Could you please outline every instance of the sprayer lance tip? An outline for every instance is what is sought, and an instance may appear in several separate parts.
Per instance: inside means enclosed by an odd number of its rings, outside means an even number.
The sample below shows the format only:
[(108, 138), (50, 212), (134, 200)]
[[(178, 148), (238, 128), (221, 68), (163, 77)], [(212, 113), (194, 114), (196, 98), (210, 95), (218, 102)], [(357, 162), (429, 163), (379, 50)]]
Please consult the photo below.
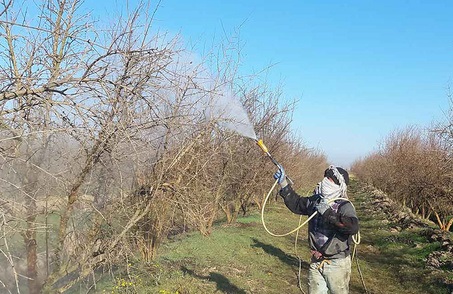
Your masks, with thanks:
[(262, 140), (263, 139), (259, 139), (257, 142), (257, 145), (262, 149), (264, 153), (268, 153), (268, 149), (267, 148), (264, 144)]

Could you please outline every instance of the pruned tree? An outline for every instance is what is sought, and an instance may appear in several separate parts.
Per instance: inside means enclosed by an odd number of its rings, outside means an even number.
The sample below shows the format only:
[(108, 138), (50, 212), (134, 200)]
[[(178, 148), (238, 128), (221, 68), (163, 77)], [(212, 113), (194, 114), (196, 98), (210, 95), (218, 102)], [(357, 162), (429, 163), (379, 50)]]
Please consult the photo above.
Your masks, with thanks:
[[(71, 282), (55, 290), (54, 285), (60, 279), (76, 269), (81, 272), (75, 281), (83, 278), (98, 264), (91, 257), (89, 246), (93, 247), (98, 240), (93, 232), (84, 234), (84, 226), (78, 224), (79, 216), (74, 210), (85, 190), (94, 192), (89, 177), (114, 166), (115, 170), (111, 176), (117, 177), (123, 173), (133, 171), (135, 165), (130, 163), (123, 169), (114, 165), (123, 163), (127, 152), (134, 148), (137, 141), (151, 137), (158, 142), (170, 119), (180, 117), (179, 113), (167, 111), (173, 102), (169, 92), (177, 88), (179, 74), (170, 65), (177, 51), (174, 40), (163, 41), (161, 36), (149, 37), (150, 16), (140, 17), (141, 6), (132, 14), (102, 35), (92, 27), (87, 18), (77, 14), (82, 2), (77, 0), (57, 1), (48, 0), (38, 7), (39, 16), (30, 22), (26, 16), (26, 8), (12, 1), (3, 1), (1, 18), (2, 32), (2, 69), (0, 77), (1, 89), (3, 183), (14, 191), (4, 196), (3, 205), (9, 213), (9, 218), (21, 218), (25, 225), (23, 236), (27, 254), (27, 270), (24, 274), (27, 278), (30, 293), (40, 293), (42, 281), (38, 279), (37, 256), (38, 246), (36, 232), (43, 225), (36, 221), (40, 214), (37, 203), (49, 196), (65, 197), (62, 206), (58, 209), (59, 219), (56, 229), (57, 240), (52, 249), (51, 273), (47, 279), (44, 290), (61, 292), (70, 287)], [(103, 212), (95, 209), (86, 222), (98, 223), (103, 217)], [(113, 195), (93, 195), (95, 203), (109, 203)], [(128, 222), (130, 227), (137, 222), (143, 214), (139, 209)], [(116, 194), (126, 187), (130, 188), (130, 181), (115, 184)], [(117, 245), (123, 233), (119, 232), (111, 246)], [(58, 166), (50, 166), (55, 155), (59, 159)], [(139, 158), (142, 151), (138, 151), (133, 156)], [(96, 261), (101, 262), (106, 259), (98, 257)], [(148, 159), (157, 155), (150, 152)], [(68, 145), (70, 152), (63, 151)], [(15, 210), (18, 205), (24, 209)]]

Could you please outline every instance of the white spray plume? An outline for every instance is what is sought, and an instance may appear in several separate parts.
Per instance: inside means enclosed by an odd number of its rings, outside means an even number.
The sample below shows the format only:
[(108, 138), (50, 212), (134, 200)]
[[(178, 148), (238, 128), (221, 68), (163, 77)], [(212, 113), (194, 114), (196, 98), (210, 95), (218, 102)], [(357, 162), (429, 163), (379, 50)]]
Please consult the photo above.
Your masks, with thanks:
[(228, 83), (219, 78), (214, 77), (210, 72), (203, 64), (196, 55), (190, 52), (182, 51), (179, 55), (178, 61), (176, 63), (180, 72), (182, 72), (182, 76), (190, 77), (190, 81), (195, 87), (186, 92), (186, 98), (192, 101), (195, 106), (194, 111), (202, 111), (206, 120), (217, 122), (222, 127), (235, 132), (243, 136), (253, 139), (257, 139), (253, 126), (246, 111), (238, 98), (233, 93)]

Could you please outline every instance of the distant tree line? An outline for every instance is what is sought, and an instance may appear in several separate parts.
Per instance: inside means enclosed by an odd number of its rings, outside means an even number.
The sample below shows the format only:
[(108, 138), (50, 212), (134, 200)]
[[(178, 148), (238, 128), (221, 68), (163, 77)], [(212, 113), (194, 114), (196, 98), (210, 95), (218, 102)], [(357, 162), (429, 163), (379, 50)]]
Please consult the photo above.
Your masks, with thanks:
[(408, 207), (414, 212), (437, 223), (440, 229), (450, 232), (453, 222), (453, 101), (450, 96), (449, 108), (445, 113), (446, 120), (426, 129), (415, 127), (408, 127), (402, 130), (395, 131), (386, 138), (379, 150), (354, 163), (352, 169), (355, 175), (361, 179), (384, 191), (395, 200)]

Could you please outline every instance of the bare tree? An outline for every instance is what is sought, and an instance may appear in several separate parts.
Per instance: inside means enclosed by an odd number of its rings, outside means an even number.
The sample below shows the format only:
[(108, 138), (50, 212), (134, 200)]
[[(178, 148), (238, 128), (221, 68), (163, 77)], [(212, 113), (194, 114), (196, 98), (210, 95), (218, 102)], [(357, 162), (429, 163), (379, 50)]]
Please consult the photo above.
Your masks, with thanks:
[[(13, 201), (9, 195), (4, 200), (4, 207), (23, 205), (24, 209), (9, 217), (24, 218), (26, 226), (23, 236), (26, 247), (28, 265), (27, 276), (30, 293), (39, 293), (42, 281), (37, 280), (37, 223), (37, 202), (45, 196), (43, 174), (57, 183), (51, 193), (61, 192), (66, 195), (66, 202), (60, 211), (57, 242), (53, 251), (52, 273), (47, 280), (46, 289), (50, 290), (55, 282), (62, 277), (77, 259), (66, 251), (77, 229), (73, 222), (74, 210), (90, 175), (103, 165), (102, 160), (111, 157), (121, 142), (133, 143), (133, 138), (137, 132), (165, 125), (166, 115), (175, 115), (165, 111), (165, 105), (161, 105), (159, 99), (170, 102), (164, 88), (174, 88), (172, 82), (176, 77), (170, 67), (173, 42), (169, 42), (159, 49), (154, 46), (160, 42), (146, 35), (149, 25), (141, 26), (139, 16), (140, 7), (124, 22), (120, 22), (105, 35), (100, 35), (90, 26), (85, 17), (77, 14), (81, 1), (71, 0), (67, 1), (45, 1), (39, 9), (40, 15), (35, 21), (27, 22), (26, 11), (11, 1), (2, 3), (2, 45), (6, 50), (2, 51), (1, 102), (3, 142), (2, 151), (4, 171), (15, 174), (14, 179), (3, 177), (5, 184), (15, 189), (22, 195)], [(65, 157), (59, 170), (51, 169), (48, 165), (51, 156), (49, 146), (55, 144), (53, 134), (62, 132), (72, 137), (68, 142), (75, 151), (71, 157)], [(136, 26), (144, 29), (139, 33), (133, 31)]]

